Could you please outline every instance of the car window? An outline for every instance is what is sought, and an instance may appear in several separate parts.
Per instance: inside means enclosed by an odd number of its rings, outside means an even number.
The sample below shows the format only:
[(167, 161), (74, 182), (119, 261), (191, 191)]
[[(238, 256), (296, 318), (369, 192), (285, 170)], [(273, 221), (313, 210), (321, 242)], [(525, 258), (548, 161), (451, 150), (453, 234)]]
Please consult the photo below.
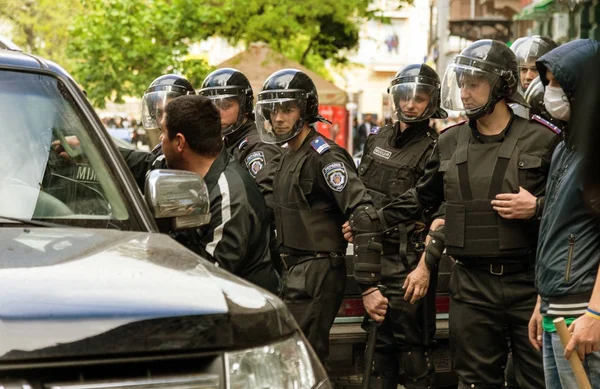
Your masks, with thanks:
[(4, 150), (0, 154), (0, 215), (31, 220), (43, 220), (68, 225), (104, 228), (127, 228), (130, 213), (113, 175), (105, 163), (99, 150), (89, 135), (91, 128), (62, 81), (49, 75), (2, 70), (0, 74), (0, 129)]

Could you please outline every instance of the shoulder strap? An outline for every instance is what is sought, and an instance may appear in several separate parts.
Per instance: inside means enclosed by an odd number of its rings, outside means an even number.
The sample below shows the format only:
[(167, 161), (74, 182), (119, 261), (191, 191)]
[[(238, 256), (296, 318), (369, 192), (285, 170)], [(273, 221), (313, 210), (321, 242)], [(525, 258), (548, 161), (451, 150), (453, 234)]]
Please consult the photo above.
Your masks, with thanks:
[(515, 117), (515, 122), (509, 130), (500, 147), (495, 167), (491, 178), (488, 196), (488, 198), (494, 198), (497, 194), (501, 192), (502, 186), (508, 165), (523, 131), (527, 124), (527, 120)]
[(449, 126), (445, 128), (440, 131), (440, 134), (446, 131), (451, 128), (462, 125), (468, 122), (466, 121), (468, 120), (465, 120), (458, 122)]
[(319, 136), (318, 136), (310, 142), (311, 147), (320, 155), (321, 155), (330, 149), (330, 146), (323, 137)]
[(547, 128), (554, 132), (556, 134), (561, 134), (562, 130), (557, 126), (538, 115), (533, 115), (531, 119), (543, 125)]

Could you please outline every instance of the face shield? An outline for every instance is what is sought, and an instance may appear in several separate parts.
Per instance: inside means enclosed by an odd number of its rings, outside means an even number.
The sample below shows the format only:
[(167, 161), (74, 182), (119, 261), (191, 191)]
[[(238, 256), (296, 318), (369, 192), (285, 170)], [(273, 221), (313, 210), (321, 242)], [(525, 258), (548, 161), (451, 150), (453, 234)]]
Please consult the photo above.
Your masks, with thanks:
[(266, 91), (259, 93), (255, 111), (257, 127), (261, 138), (264, 143), (277, 144), (284, 143), (295, 137), (303, 127), (306, 122), (306, 92), (292, 91), (283, 90), (281, 91)]
[(549, 51), (549, 47), (536, 40), (528, 40), (522, 44), (516, 49), (515, 53), (518, 63), (519, 73), (519, 77), (521, 92), (524, 93), (534, 79), (539, 76), (538, 70), (536, 66), (536, 61), (547, 52)]
[(405, 82), (390, 86), (389, 90), (390, 104), (392, 111), (392, 117), (406, 123), (422, 121), (431, 117), (437, 110), (436, 102), (438, 101), (439, 90), (432, 85), (418, 82)]
[(199, 91), (198, 94), (205, 96), (211, 99), (215, 106), (220, 110), (222, 135), (226, 136), (231, 134), (240, 128), (244, 121), (246, 114), (245, 115), (246, 99), (245, 90), (238, 87), (225, 87), (221, 88), (206, 88)]
[(145, 130), (151, 130), (160, 129), (160, 124), (164, 115), (167, 104), (173, 99), (183, 95), (183, 93), (165, 90), (152, 91), (154, 92), (145, 93), (142, 99), (142, 124)]
[(472, 66), (460, 64), (453, 64), (448, 66), (442, 81), (441, 93), (442, 107), (449, 110), (466, 112), (467, 116), (474, 116), (487, 106), (491, 99), (494, 87), (499, 80), (498, 74), (488, 72)]

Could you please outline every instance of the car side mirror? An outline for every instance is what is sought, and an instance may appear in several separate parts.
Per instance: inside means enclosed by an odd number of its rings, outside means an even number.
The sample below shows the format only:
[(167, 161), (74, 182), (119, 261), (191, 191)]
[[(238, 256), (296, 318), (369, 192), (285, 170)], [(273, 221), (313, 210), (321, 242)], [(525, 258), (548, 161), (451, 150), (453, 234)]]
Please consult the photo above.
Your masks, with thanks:
[(146, 201), (155, 219), (173, 218), (173, 228), (177, 230), (188, 229), (202, 226), (210, 223), (210, 205), (208, 189), (202, 177), (195, 173), (179, 170), (152, 170), (147, 174), (145, 186), (145, 195)]

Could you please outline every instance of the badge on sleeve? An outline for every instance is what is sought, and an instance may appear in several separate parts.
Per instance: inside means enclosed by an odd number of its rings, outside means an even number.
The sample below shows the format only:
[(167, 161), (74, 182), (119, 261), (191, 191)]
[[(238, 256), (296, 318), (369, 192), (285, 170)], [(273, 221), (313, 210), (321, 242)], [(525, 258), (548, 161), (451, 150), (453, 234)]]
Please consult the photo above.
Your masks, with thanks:
[(379, 127), (375, 126), (371, 128), (369, 135), (377, 135), (379, 133), (380, 129)]
[(347, 172), (344, 164), (340, 162), (335, 162), (329, 164), (322, 169), (323, 174), (328, 185), (331, 189), (335, 191), (340, 192), (345, 188), (347, 181)]
[(265, 164), (265, 159), (263, 151), (257, 151), (250, 154), (246, 157), (245, 161), (247, 168), (251, 175), (255, 178), (259, 171), (263, 168)]

